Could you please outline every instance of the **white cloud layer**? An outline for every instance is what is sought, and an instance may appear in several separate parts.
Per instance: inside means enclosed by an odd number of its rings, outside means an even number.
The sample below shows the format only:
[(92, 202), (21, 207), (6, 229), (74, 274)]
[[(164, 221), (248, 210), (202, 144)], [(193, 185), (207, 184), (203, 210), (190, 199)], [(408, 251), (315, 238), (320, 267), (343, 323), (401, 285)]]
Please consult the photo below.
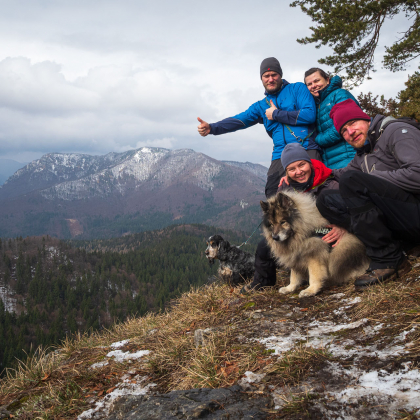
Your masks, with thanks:
[[(100, 154), (145, 146), (157, 146), (169, 148), (191, 148), (219, 159), (247, 161), (269, 164), (272, 144), (262, 126), (223, 136), (202, 138), (196, 133), (197, 115), (210, 122), (234, 115), (261, 98), (263, 91), (259, 77), (259, 64), (266, 56), (276, 56), (280, 60), (286, 79), (290, 82), (302, 81), (304, 71), (317, 64), (317, 60), (329, 51), (297, 44), (296, 39), (309, 34), (310, 19), (299, 10), (290, 8), (288, 0), (271, 3), (242, 0), (196, 2), (188, 0), (178, 2), (162, 1), (68, 1), (27, 0), (18, 3), (1, 1), (0, 34), (3, 41), (0, 46), (0, 156), (27, 162), (49, 152), (76, 152)], [(359, 90), (392, 96), (404, 87), (407, 73), (392, 74), (382, 69)], [(404, 19), (396, 18), (392, 23), (392, 33), (404, 25)], [(383, 43), (389, 45), (394, 38), (385, 31)]]

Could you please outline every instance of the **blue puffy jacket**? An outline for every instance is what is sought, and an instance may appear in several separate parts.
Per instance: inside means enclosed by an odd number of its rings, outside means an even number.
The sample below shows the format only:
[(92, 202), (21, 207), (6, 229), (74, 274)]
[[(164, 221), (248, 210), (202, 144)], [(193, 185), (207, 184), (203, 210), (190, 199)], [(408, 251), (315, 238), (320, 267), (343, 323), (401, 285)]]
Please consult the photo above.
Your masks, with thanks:
[(359, 106), (357, 101), (350, 92), (342, 88), (342, 79), (338, 76), (334, 76), (330, 81), (329, 85), (324, 88), (320, 93), (319, 98), (316, 98), (317, 108), (316, 124), (318, 133), (314, 141), (322, 148), (322, 161), (328, 167), (334, 169), (345, 167), (353, 158), (356, 152), (354, 148), (345, 141), (337, 131), (334, 126), (333, 121), (329, 116), (332, 107), (338, 103), (352, 98)]
[[(283, 79), (283, 84), (281, 90), (275, 94), (268, 94), (266, 91), (266, 98), (259, 101), (250, 106), (246, 111), (232, 117), (210, 124), (210, 134), (218, 135), (236, 131), (241, 129), (245, 129), (259, 123), (264, 124), (266, 130), (272, 139), (274, 144), (272, 160), (280, 159), (283, 150), (286, 144), (296, 142), (300, 142), (307, 150), (319, 148), (314, 141), (316, 132), (315, 131), (316, 107), (314, 99), (304, 83), (297, 83), (291, 84)], [(265, 112), (270, 106), (270, 99), (278, 109), (273, 112), (273, 120), (267, 119)]]

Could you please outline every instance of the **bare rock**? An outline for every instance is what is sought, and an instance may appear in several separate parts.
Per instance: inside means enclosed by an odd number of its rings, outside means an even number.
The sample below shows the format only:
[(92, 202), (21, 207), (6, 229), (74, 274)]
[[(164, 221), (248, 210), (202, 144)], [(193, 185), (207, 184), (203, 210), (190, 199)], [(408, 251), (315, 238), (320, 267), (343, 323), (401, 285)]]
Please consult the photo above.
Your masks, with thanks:
[(254, 420), (262, 420), (267, 418), (268, 412), (273, 405), (271, 397), (243, 392), (240, 386), (236, 385), (229, 388), (210, 389), (206, 388), (181, 391), (173, 391), (167, 394), (151, 396), (124, 396), (115, 402), (107, 420), (188, 420), (198, 419), (219, 420), (233, 419)]

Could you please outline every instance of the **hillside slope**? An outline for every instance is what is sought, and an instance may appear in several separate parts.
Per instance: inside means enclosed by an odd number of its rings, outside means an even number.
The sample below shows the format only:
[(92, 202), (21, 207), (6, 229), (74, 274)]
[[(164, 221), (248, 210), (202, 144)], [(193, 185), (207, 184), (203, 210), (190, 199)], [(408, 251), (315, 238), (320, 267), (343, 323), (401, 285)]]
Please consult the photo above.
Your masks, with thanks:
[[(69, 334), (108, 328), (116, 321), (123, 321), (129, 316), (138, 315), (161, 310), (175, 297), (195, 286), (205, 284), (216, 272), (217, 266), (210, 266), (204, 254), (206, 246), (205, 239), (216, 232), (212, 227), (200, 225), (177, 225), (157, 231), (140, 233), (110, 240), (80, 241), (71, 243), (48, 237), (34, 237), (0, 240), (0, 350), (0, 373), (6, 367), (12, 367), (16, 359), (32, 353), (38, 345), (48, 346), (56, 345)], [(216, 231), (237, 244), (243, 242), (246, 238), (232, 231)], [(248, 250), (255, 251), (250, 244)]]
[[(249, 419), (396, 419), (416, 419), (420, 413), (420, 375), (418, 363), (420, 359), (420, 260), (413, 260), (413, 270), (402, 280), (373, 287), (362, 293), (356, 293), (352, 285), (326, 290), (320, 296), (298, 300), (297, 294), (291, 296), (279, 295), (277, 288), (242, 296), (236, 290), (216, 284), (201, 287), (183, 295), (166, 313), (132, 319), (107, 331), (66, 341), (56, 352), (46, 355), (41, 352), (2, 381), (0, 402), (6, 415), (12, 414), (17, 419), (34, 419), (40, 416), (45, 419), (142, 419), (146, 420), (193, 419)], [(285, 273), (279, 273), (278, 286), (286, 283)]]

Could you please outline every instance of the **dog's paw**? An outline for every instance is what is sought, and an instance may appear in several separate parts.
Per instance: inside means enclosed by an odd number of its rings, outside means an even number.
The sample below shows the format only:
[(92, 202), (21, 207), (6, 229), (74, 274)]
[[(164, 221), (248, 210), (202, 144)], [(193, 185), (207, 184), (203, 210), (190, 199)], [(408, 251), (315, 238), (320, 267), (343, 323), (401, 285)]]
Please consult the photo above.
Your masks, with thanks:
[(289, 288), (289, 286), (285, 287), (281, 287), (279, 290), (279, 293), (284, 294), (288, 294), (293, 292), (294, 290)]
[(316, 289), (309, 287), (306, 289), (302, 290), (299, 294), (299, 298), (311, 297), (314, 296), (320, 292), (321, 291)]

